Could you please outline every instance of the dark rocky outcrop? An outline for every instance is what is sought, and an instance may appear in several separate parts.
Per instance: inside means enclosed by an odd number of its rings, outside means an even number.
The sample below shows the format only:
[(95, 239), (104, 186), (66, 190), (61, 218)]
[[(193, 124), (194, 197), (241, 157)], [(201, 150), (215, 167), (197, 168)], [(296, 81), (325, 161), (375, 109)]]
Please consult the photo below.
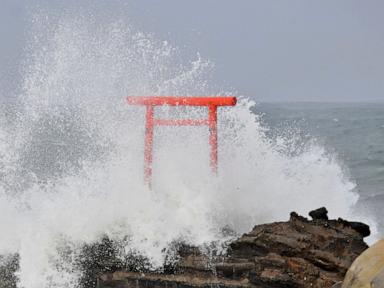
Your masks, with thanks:
[(17, 283), (16, 271), (19, 269), (19, 259), (17, 255), (8, 255), (6, 256), (0, 256), (0, 288), (15, 288), (17, 287), (16, 283)]
[(363, 237), (367, 237), (371, 234), (369, 226), (367, 224), (359, 222), (349, 222), (350, 227), (362, 235)]
[(347, 270), (356, 257), (362, 253), (367, 247), (362, 238), (368, 234), (369, 227), (362, 223), (349, 222), (342, 219), (328, 220), (327, 212), (325, 208), (311, 214), (314, 220), (309, 220), (292, 211), (289, 221), (254, 226), (253, 230), (229, 244), (228, 254), (221, 256), (209, 257), (200, 252), (199, 248), (180, 245), (178, 249), (180, 258), (177, 263), (157, 273), (143, 270), (122, 269), (98, 275), (98, 288), (163, 287), (183, 288), (202, 287), (219, 287), (223, 288), (246, 287), (286, 288), (293, 287), (316, 287), (327, 288), (342, 280)]
[(321, 207), (321, 208), (316, 209), (309, 212), (309, 216), (312, 217), (313, 220), (328, 220), (328, 212), (326, 208), (325, 207)]

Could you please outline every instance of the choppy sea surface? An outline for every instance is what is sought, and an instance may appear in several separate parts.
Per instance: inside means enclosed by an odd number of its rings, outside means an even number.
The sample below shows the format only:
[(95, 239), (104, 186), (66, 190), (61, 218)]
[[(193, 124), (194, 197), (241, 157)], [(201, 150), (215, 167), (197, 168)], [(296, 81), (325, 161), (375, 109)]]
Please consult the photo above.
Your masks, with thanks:
[[(360, 209), (372, 212), (379, 226), (379, 234), (383, 235), (384, 227), (384, 121), (384, 103), (261, 103), (255, 107), (254, 111), (263, 115), (262, 120), (269, 128), (268, 134), (272, 137), (285, 133), (287, 137), (295, 138), (290, 135), (298, 135), (297, 140), (311, 139), (326, 148), (328, 152), (336, 156), (347, 174), (356, 185), (355, 189), (360, 196), (358, 204), (356, 209)], [(332, 201), (332, 195), (329, 193), (329, 201)], [(325, 190), (325, 194), (330, 192)]]

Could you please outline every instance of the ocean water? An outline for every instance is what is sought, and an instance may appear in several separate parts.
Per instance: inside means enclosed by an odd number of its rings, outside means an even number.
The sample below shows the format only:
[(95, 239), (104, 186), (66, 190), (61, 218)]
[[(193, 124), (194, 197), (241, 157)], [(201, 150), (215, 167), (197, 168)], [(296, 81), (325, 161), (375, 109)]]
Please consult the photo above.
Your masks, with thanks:
[[(196, 53), (186, 58), (179, 48), (151, 34), (140, 31), (125, 18), (85, 13), (76, 10), (52, 14), (45, 11), (32, 15), (30, 35), (21, 69), (20, 91), (3, 103), (0, 110), (0, 256), (0, 265), (6, 265), (7, 255), (19, 255), (18, 288), (76, 288), (83, 272), (78, 265), (84, 245), (96, 243), (106, 236), (117, 243), (120, 255), (139, 254), (147, 258), (151, 268), (159, 268), (172, 253), (172, 244), (178, 241), (202, 247), (221, 247), (229, 239), (222, 229), (229, 228), (239, 235), (251, 229), (255, 224), (288, 219), (291, 210), (304, 214), (312, 209), (327, 205), (331, 216), (364, 221), (375, 227), (377, 222), (371, 210), (358, 209), (359, 204), (370, 197), (379, 197), (368, 178), (368, 169), (355, 164), (364, 160), (342, 158), (349, 150), (332, 151), (344, 146), (330, 143), (320, 132), (338, 127), (337, 141), (341, 141), (343, 128), (336, 126), (350, 120), (341, 116), (324, 117), (333, 110), (326, 107), (317, 122), (325, 125), (318, 129), (309, 122), (290, 123), (289, 108), (298, 110), (300, 106), (264, 106), (213, 83), (214, 63)], [(217, 177), (210, 172), (209, 163), (208, 130), (204, 127), (163, 127), (156, 129), (152, 189), (143, 183), (144, 108), (126, 105), (126, 95), (234, 95), (240, 97), (236, 107), (219, 108), (219, 169)], [(207, 118), (207, 110), (200, 108), (195, 109), (160, 107), (156, 112), (156, 117), (173, 118)], [(364, 138), (351, 132), (351, 142), (360, 145), (355, 140)], [(315, 117), (311, 110), (302, 108), (300, 113)], [(374, 136), (362, 128), (368, 136), (380, 142), (380, 133)], [(347, 116), (351, 116), (349, 111), (339, 110)], [(363, 185), (371, 189), (364, 192)]]
[[(384, 116), (384, 103), (265, 103), (256, 106), (253, 111), (262, 114), (262, 122), (271, 129), (266, 133), (272, 138), (283, 135), (296, 141), (304, 141), (310, 139), (328, 150), (331, 154), (336, 155), (345, 172), (356, 185), (355, 190), (359, 195), (359, 199), (355, 209), (368, 211), (372, 213), (379, 226), (379, 234), (384, 236)], [(323, 193), (328, 194), (330, 202), (333, 195), (324, 189)]]

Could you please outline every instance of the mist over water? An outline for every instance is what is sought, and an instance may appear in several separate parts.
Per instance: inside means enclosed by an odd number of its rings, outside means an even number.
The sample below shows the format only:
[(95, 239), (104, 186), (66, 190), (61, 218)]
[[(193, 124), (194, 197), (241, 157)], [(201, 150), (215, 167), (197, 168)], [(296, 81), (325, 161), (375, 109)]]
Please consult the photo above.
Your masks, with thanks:
[[(288, 138), (268, 139), (258, 116), (251, 112), (252, 101), (241, 98), (237, 107), (219, 108), (219, 177), (211, 176), (209, 167), (208, 132), (205, 127), (160, 127), (155, 133), (154, 174), (152, 191), (143, 184), (143, 168), (144, 108), (128, 106), (124, 99), (128, 95), (226, 95), (231, 93), (216, 88), (209, 78), (214, 71), (214, 64), (196, 54), (187, 59), (181, 58), (179, 49), (153, 35), (138, 31), (127, 21), (120, 19), (106, 20), (97, 16), (81, 16), (76, 13), (46, 16), (42, 13), (33, 17), (30, 41), (25, 53), (23, 89), (12, 107), (4, 107), (0, 128), (0, 232), (0, 255), (19, 253), (20, 267), (18, 273), (19, 287), (33, 288), (50, 287), (75, 287), (82, 272), (76, 266), (75, 260), (83, 245), (99, 241), (104, 235), (122, 244), (121, 253), (136, 252), (148, 258), (154, 268), (163, 264), (168, 247), (176, 240), (200, 246), (214, 242), (219, 243), (228, 239), (221, 232), (224, 227), (229, 227), (239, 234), (249, 230), (257, 223), (286, 219), (292, 210), (305, 214), (311, 209), (326, 205), (332, 216), (361, 219), (362, 215), (350, 215), (358, 197), (353, 191), (354, 185), (332, 155), (327, 155), (322, 147), (311, 142), (299, 143)], [(204, 118), (208, 112), (203, 109), (162, 107), (156, 110), (156, 116), (167, 118)]]

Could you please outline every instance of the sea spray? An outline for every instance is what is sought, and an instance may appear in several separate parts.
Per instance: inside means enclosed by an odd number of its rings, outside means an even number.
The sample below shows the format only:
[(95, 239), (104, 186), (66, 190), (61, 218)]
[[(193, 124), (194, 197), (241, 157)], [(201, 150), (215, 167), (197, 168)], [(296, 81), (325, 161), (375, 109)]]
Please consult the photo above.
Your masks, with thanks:
[[(358, 197), (352, 191), (354, 185), (345, 175), (336, 160), (315, 144), (307, 144), (299, 154), (291, 155), (282, 149), (290, 140), (273, 141), (267, 137), (258, 117), (249, 110), (255, 103), (242, 97), (236, 107), (219, 109), (219, 177), (211, 175), (209, 165), (208, 130), (202, 127), (161, 127), (155, 131), (154, 172), (153, 190), (143, 184), (144, 109), (137, 107), (129, 107), (124, 100), (126, 95), (211, 95), (228, 94), (214, 88), (209, 80), (214, 64), (194, 54), (190, 59), (182, 59), (178, 49), (152, 36), (138, 31), (122, 20), (101, 20), (96, 16), (82, 16), (72, 13), (47, 17), (41, 13), (34, 17), (30, 43), (26, 51), (23, 92), (18, 98), (13, 115), (12, 127), (1, 127), (1, 150), (0, 183), (1, 229), (0, 249), (3, 254), (17, 254), (19, 258), (18, 286), (29, 288), (54, 287), (76, 287), (82, 273), (76, 263), (84, 246), (99, 242), (105, 237), (122, 244), (120, 251), (123, 255), (135, 251), (147, 259), (153, 268), (161, 266), (165, 260), (167, 248), (178, 240), (193, 245), (202, 246), (208, 243), (226, 241), (221, 229), (228, 226), (238, 234), (249, 230), (254, 224), (283, 219), (292, 209), (302, 213), (320, 206), (328, 206), (331, 215), (348, 217)], [(162, 107), (155, 113), (165, 117), (207, 117), (204, 109), (169, 108)]]

